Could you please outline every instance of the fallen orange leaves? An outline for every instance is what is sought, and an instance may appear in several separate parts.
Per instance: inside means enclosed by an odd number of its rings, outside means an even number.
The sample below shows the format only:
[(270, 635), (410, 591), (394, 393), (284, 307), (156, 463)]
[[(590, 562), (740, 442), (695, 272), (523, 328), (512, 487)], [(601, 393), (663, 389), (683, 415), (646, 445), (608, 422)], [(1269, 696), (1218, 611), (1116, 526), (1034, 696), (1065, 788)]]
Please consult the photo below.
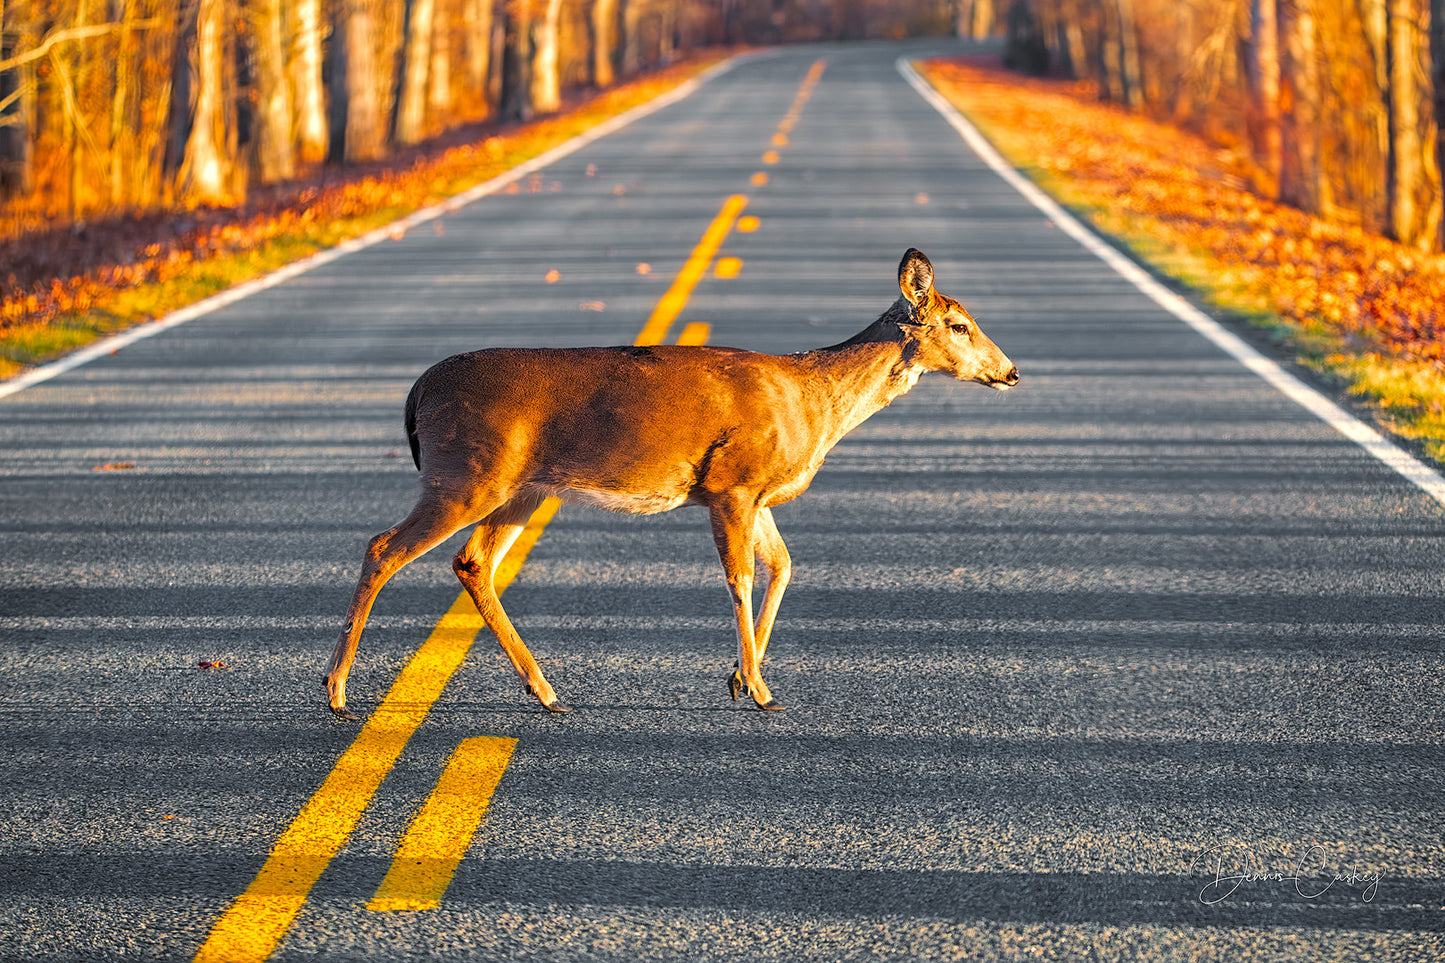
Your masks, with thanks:
[(1083, 84), (1028, 79), (996, 69), (982, 59), (932, 60), (924, 66), (928, 78), (953, 102), (982, 125), (1004, 151), (1064, 185), (1104, 230), (1147, 222), (1150, 242), (1181, 252), (1204, 252), (1216, 284), (1243, 292), (1269, 310), (1304, 326), (1322, 326), (1357, 351), (1411, 359), (1445, 369), (1445, 257), (1422, 254), (1354, 227), (1327, 222), (1251, 192), (1246, 166), (1223, 150), (1190, 133), (1098, 101)]
[[(490, 125), (491, 136), (463, 143), (441, 144), (384, 165), (323, 171), (315, 183), (290, 185), (257, 195), (243, 207), (134, 215), (79, 227), (67, 226), (0, 239), (0, 264), (5, 272), (0, 297), (0, 331), (47, 325), (60, 317), (111, 308), (119, 291), (184, 279), (204, 269), (210, 259), (258, 250), (275, 241), (288, 239), (318, 249), (364, 232), (367, 227), (347, 228), (347, 220), (380, 214), (396, 217), (430, 204), (506, 170), (628, 108), (662, 94), (724, 55), (712, 51), (599, 94), (575, 109), (521, 126)], [(532, 192), (561, 189), (535, 175), (524, 187)]]

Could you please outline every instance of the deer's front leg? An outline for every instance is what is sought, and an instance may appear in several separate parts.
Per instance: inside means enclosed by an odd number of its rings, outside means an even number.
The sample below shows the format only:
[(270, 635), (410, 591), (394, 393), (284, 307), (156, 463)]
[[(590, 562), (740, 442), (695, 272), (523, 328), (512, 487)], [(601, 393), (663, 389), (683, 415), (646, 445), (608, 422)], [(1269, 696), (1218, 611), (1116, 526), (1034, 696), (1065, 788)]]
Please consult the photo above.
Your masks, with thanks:
[[(789, 553), (777, 529), (770, 509), (765, 507), (758, 510), (755, 525), (753, 553), (767, 575), (767, 584), (758, 616), (754, 625), (754, 644), (760, 666), (765, 656), (783, 594), (790, 580), (791, 562)], [(735, 702), (744, 687), (740, 668), (735, 668), (728, 681), (730, 695)]]
[(755, 638), (752, 611), (752, 593), (754, 570), (754, 538), (758, 509), (752, 501), (739, 496), (723, 497), (709, 508), (713, 532), (733, 606), (738, 640), (740, 673), (743, 685), (760, 709), (769, 711), (784, 709), (773, 698), (762, 678), (760, 670), (760, 656)]

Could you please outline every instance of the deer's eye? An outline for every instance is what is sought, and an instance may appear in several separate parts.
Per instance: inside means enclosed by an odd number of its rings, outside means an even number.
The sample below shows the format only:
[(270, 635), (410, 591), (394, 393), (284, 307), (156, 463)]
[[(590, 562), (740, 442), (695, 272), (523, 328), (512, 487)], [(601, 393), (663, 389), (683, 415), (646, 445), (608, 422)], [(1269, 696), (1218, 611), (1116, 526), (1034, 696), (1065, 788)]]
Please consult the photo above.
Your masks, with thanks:
[(967, 322), (952, 322), (949, 326), (954, 333), (961, 334), (968, 334), (971, 329), (971, 325)]

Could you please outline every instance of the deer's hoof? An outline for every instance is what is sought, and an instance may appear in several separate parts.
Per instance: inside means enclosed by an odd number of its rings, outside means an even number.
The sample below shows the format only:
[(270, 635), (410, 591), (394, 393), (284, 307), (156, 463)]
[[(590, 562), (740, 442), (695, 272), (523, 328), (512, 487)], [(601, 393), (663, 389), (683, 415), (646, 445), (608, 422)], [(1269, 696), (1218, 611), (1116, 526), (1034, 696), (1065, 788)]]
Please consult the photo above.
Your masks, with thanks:
[(766, 712), (785, 711), (787, 708), (775, 700), (771, 699), (765, 703), (761, 703), (757, 705), (758, 710)]
[(357, 717), (346, 709), (344, 691), (338, 692), (333, 685), (332, 675), (328, 674), (322, 677), (322, 687), (328, 692), (328, 706), (331, 712), (338, 717), (350, 721), (356, 721)]
[(743, 689), (743, 684), (740, 672), (736, 670), (728, 676), (728, 688), (732, 701), (737, 702)]
[(565, 714), (572, 711), (572, 707), (559, 701), (558, 700), (544, 706), (550, 713), (559, 714)]

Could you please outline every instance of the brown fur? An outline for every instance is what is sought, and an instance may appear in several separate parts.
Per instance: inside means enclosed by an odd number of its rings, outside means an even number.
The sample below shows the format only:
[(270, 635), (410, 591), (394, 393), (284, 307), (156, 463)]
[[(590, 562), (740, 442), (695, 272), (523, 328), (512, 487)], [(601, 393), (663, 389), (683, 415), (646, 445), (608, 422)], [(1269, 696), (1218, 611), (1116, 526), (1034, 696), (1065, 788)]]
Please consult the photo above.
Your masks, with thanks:
[[(369, 609), (384, 582), (402, 566), (469, 524), (477, 528), (453, 562), (455, 571), (530, 691), (550, 710), (565, 710), (503, 611), (492, 582), (496, 566), (534, 509), (549, 496), (643, 515), (691, 504), (707, 508), (735, 610), (740, 666), (730, 681), (734, 696), (744, 688), (761, 708), (777, 708), (759, 670), (791, 565), (769, 509), (804, 492), (830, 449), (851, 429), (908, 389), (928, 370), (1004, 389), (1018, 382), (1017, 370), (957, 301), (934, 291), (932, 265), (911, 248), (898, 267), (901, 297), (866, 330), (838, 345), (783, 357), (709, 345), (546, 349), (490, 349), (448, 357), (420, 376), (406, 402), (406, 429), (422, 479), (420, 499), (406, 520), (373, 539), (325, 680), (333, 711), (345, 715), (345, 683)], [(760, 616), (752, 621), (752, 590), (755, 556), (769, 577)]]

